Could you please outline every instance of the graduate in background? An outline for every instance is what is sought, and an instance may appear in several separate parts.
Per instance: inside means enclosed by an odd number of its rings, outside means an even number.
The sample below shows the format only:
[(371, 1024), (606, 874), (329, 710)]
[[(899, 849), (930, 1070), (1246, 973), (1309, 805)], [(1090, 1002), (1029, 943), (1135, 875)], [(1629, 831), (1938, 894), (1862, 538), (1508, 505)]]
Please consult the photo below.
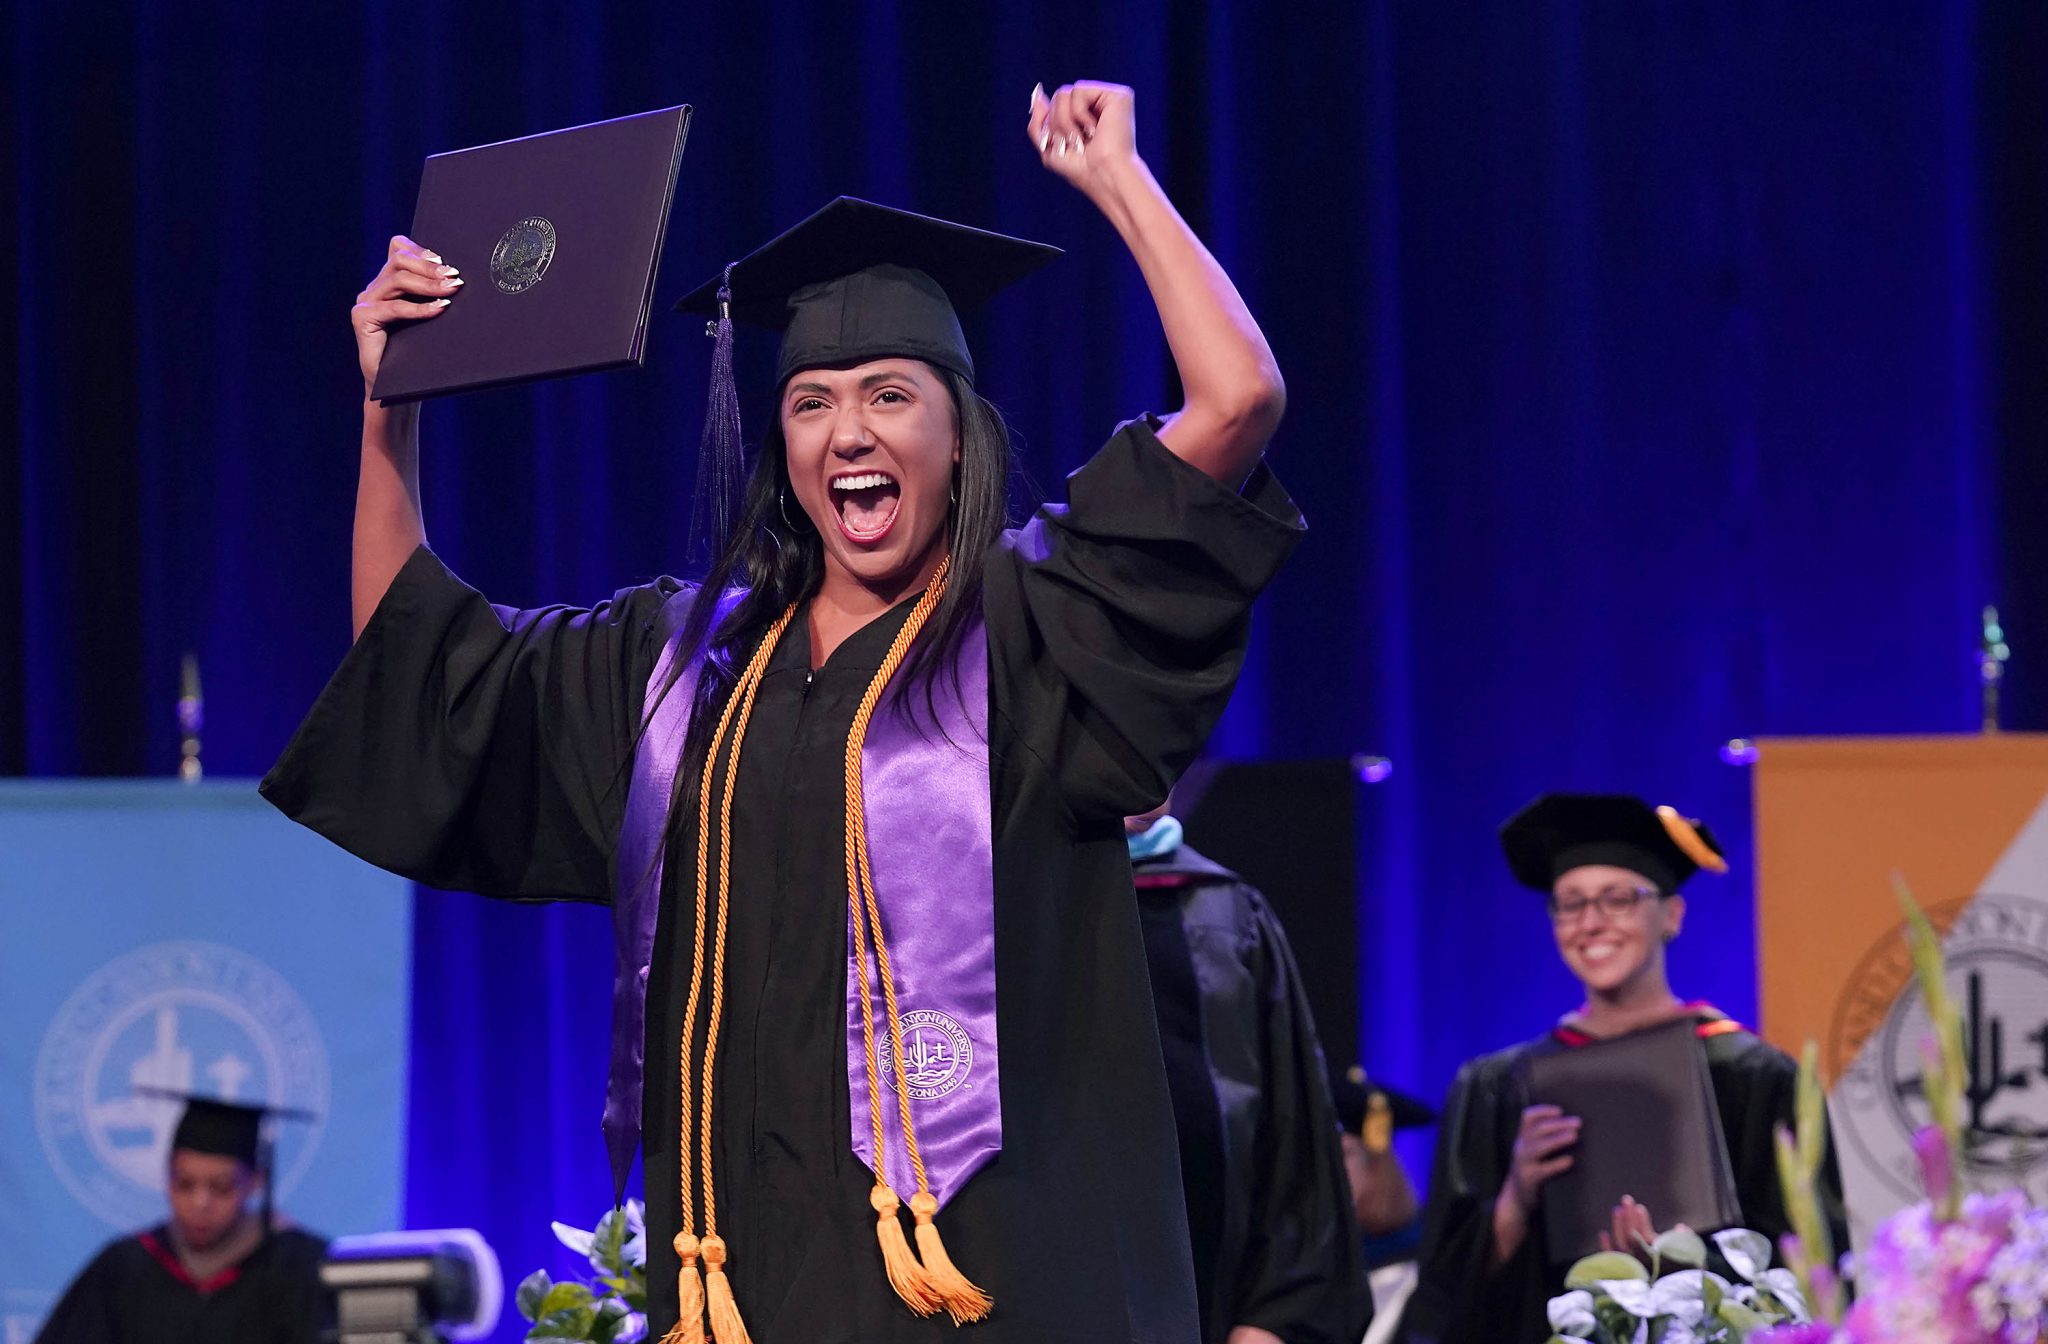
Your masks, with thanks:
[[(977, 383), (955, 308), (987, 298), (1054, 255), (1047, 247), (843, 198), (729, 268), (684, 305), (716, 316), (713, 411), (699, 470), (715, 558), (701, 584), (629, 587), (593, 609), (493, 607), (427, 550), (418, 490), (418, 408), (364, 402), (353, 562), (355, 645), (262, 789), (281, 809), (373, 863), (444, 889), (611, 903), (618, 944), (612, 1080), (604, 1121), (617, 1177), (645, 1151), (650, 1332), (675, 1344), (933, 1341), (1100, 1344), (1194, 1339), (1196, 1295), (1122, 819), (1160, 800), (1222, 713), (1245, 653), (1250, 604), (1302, 534), (1298, 512), (1260, 461), (1285, 399), (1269, 347), (1229, 279), (1172, 207), (1137, 151), (1132, 90), (1090, 82), (1032, 94), (1024, 135), (1041, 164), (1099, 207), (1148, 283), (1185, 395), (1177, 412), (1130, 421), (1069, 481), (1068, 502), (1008, 528), (1009, 436)], [(352, 315), (367, 389), (390, 327), (460, 306), (459, 275), (420, 244), (400, 237)], [(782, 331), (773, 407), (751, 466), (742, 463), (731, 364), (735, 320)], [(1087, 352), (1101, 331), (1083, 321), (1043, 334)]]
[(1434, 1109), (1417, 1099), (1371, 1081), (1362, 1066), (1353, 1066), (1340, 1075), (1332, 1070), (1330, 1087), (1340, 1122), (1344, 1159), (1373, 1299), (1374, 1319), (1365, 1337), (1366, 1344), (1390, 1340), (1417, 1278), (1416, 1256), (1421, 1236), (1420, 1206), (1411, 1180), (1392, 1146), (1394, 1132), (1432, 1126), (1438, 1118)]
[(315, 1344), (323, 1321), (325, 1296), (318, 1277), (326, 1242), (297, 1228), (274, 1226), (266, 1145), (261, 1130), (267, 1114), (295, 1114), (192, 1097), (173, 1134), (167, 1168), (170, 1221), (108, 1244), (69, 1286), (37, 1336), (37, 1344)]
[(1372, 1316), (1372, 1303), (1345, 1170), (1345, 1156), (1314, 1023), (1287, 936), (1260, 892), (1183, 843), (1181, 824), (1162, 807), (1125, 821), (1177, 1133), (1206, 1344), (1357, 1344)]
[[(1514, 878), (1546, 896), (1557, 952), (1584, 987), (1586, 1000), (1543, 1037), (1470, 1061), (1460, 1069), (1446, 1102), (1424, 1220), (1419, 1280), (1396, 1338), (1416, 1344), (1496, 1344), (1547, 1337), (1546, 1300), (1562, 1291), (1563, 1269), (1545, 1247), (1540, 1206), (1545, 1183), (1571, 1166), (1579, 1121), (1549, 1105), (1521, 1105), (1521, 1068), (1535, 1053), (1566, 1050), (1682, 1018), (1692, 1019), (1706, 1056), (1745, 1225), (1776, 1243), (1789, 1228), (1779, 1188), (1772, 1134), (1794, 1120), (1797, 1063), (1709, 1005), (1678, 999), (1667, 979), (1666, 945), (1680, 934), (1687, 911), (1678, 889), (1701, 868), (1725, 874), (1727, 865), (1710, 831), (1675, 812), (1623, 795), (1549, 794), (1534, 801), (1504, 824), (1500, 837)], [(1656, 1211), (1625, 1199), (1602, 1240), (1630, 1250), (1661, 1232)], [(1848, 1246), (1836, 1160), (1830, 1150), (1820, 1177), (1824, 1204), (1831, 1212), (1835, 1245)]]

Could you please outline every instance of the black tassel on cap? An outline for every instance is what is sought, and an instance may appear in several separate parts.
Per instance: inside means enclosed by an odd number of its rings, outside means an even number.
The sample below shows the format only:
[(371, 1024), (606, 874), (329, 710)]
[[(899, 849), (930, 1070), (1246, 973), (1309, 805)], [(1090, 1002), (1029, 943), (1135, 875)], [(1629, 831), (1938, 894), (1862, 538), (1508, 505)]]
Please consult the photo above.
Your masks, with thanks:
[(717, 296), (718, 315), (707, 324), (707, 334), (715, 338), (704, 427), (700, 443), (695, 491), (693, 496), (690, 544), (692, 555), (707, 564), (714, 562), (729, 540), (743, 490), (742, 432), (733, 356), (734, 335), (730, 305), (732, 264), (727, 264)]

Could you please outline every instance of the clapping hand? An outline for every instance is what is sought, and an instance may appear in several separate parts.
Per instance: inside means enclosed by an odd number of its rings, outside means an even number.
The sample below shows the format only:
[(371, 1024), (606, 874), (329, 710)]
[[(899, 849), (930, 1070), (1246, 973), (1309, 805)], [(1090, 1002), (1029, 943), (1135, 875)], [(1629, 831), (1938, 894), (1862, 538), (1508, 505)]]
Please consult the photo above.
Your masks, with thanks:
[(1629, 1196), (1624, 1195), (1620, 1203), (1612, 1209), (1610, 1230), (1600, 1233), (1600, 1244), (1603, 1251), (1622, 1251), (1642, 1257), (1647, 1255), (1657, 1235), (1647, 1208)]

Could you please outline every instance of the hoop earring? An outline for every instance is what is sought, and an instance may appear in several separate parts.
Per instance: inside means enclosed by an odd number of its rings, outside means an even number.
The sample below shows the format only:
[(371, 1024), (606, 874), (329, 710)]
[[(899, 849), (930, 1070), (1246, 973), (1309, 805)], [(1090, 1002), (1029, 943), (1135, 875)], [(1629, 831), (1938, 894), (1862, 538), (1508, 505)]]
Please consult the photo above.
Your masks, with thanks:
[(814, 529), (807, 527), (800, 528), (791, 520), (787, 512), (786, 504), (787, 490), (783, 489), (778, 491), (778, 510), (787, 529), (793, 534), (801, 534)]

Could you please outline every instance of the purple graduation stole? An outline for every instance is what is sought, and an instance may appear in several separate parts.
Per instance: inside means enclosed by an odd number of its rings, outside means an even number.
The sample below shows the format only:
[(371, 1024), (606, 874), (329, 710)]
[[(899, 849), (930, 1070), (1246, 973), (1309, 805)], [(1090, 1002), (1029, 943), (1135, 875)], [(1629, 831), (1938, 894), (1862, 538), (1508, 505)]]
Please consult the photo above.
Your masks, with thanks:
[[(985, 627), (977, 620), (960, 647), (957, 663), (959, 695), (943, 677), (928, 710), (922, 690), (893, 681), (876, 710), (862, 756), (871, 869), (897, 988), (912, 1113), (931, 1191), (942, 1205), (1002, 1147), (995, 980), (991, 799), (988, 749), (988, 665)], [(616, 956), (611, 1060), (603, 1125), (617, 1193), (641, 1139), (647, 983), (663, 878), (665, 829), (701, 663), (698, 650), (664, 696), (661, 691), (682, 656), (680, 628), (692, 594), (672, 597), (657, 619), (664, 646), (645, 690), (644, 733), (635, 756), (618, 850), (613, 910)], [(896, 1115), (895, 1066), (871, 947), (869, 977), (875, 1003), (888, 1181), (906, 1200), (916, 1187)], [(864, 1164), (875, 1167), (850, 927), (847, 980), (850, 1143)]]

